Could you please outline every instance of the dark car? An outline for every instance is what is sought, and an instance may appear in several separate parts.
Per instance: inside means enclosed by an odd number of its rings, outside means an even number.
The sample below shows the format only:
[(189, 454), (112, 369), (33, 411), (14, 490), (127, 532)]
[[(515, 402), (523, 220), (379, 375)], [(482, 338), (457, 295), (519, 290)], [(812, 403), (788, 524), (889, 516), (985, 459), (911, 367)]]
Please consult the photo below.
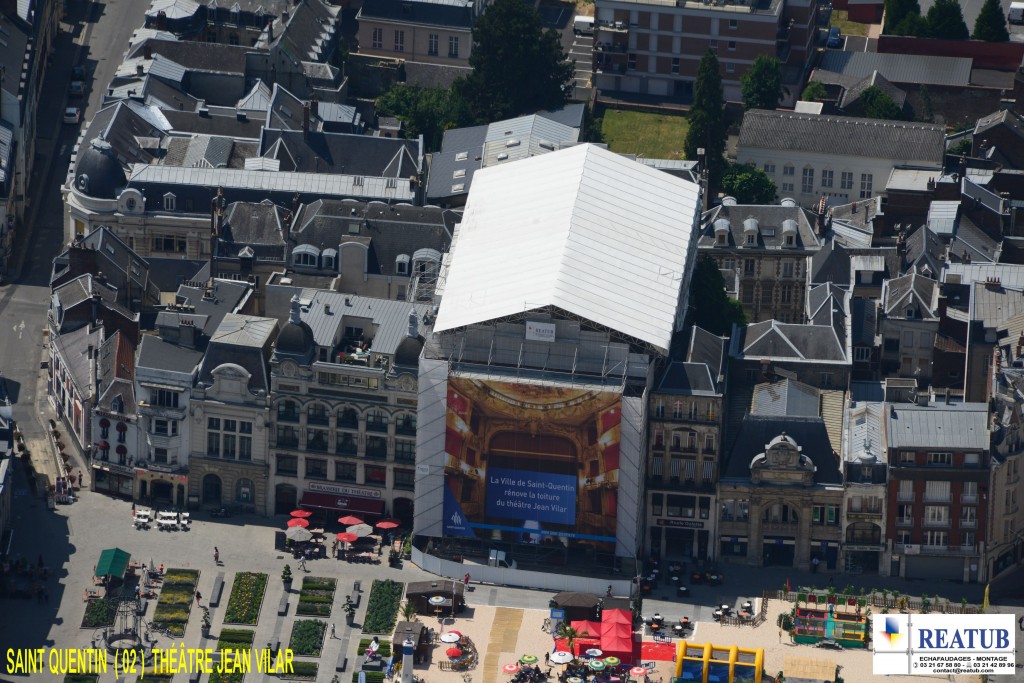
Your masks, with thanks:
[(827, 41), (827, 47), (832, 48), (842, 48), (844, 43), (840, 29), (837, 27), (832, 27), (829, 32), (829, 35)]
[(84, 96), (85, 88), (84, 82), (79, 80), (75, 80), (70, 83), (68, 91), (70, 96), (75, 97), (80, 97)]

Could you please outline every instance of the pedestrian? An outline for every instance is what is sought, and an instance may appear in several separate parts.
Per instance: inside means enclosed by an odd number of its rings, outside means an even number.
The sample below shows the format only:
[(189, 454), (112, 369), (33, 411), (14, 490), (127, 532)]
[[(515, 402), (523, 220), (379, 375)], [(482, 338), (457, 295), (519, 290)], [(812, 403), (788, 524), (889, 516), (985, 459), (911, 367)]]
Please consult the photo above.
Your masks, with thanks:
[(77, 477), (78, 484), (78, 488), (81, 490), (83, 483), (83, 476), (81, 471), (79, 471)]
[(466, 573), (463, 578), (464, 586), (468, 586), (471, 577), (469, 573)]
[(306, 567), (306, 561), (304, 556), (300, 556), (298, 560), (298, 567), (304, 571), (308, 571)]
[(331, 631), (330, 636), (331, 640), (336, 638), (335, 631), (335, 625), (333, 622), (331, 625)]
[(134, 502), (133, 501), (131, 509), (131, 512), (133, 519), (136, 515), (136, 507)]
[(219, 555), (219, 549), (215, 546), (214, 550), (214, 554), (215, 564), (219, 565), (220, 564)]
[(548, 665), (550, 664), (550, 653), (546, 652), (545, 653), (544, 657), (545, 661), (545, 664)]
[(202, 597), (200, 592), (196, 590), (195, 596), (197, 605), (201, 604), (201, 601)]

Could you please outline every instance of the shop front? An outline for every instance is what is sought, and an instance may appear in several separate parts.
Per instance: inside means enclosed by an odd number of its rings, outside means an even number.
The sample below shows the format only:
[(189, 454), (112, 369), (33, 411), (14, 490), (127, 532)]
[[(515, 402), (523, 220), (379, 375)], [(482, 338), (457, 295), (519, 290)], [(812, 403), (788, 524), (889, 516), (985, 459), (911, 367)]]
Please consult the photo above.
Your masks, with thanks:
[(836, 570), (839, 548), (839, 543), (835, 541), (815, 540), (810, 541), (809, 556), (812, 560), (812, 565), (814, 557), (818, 559), (821, 567), (831, 570)]
[(650, 530), (651, 537), (650, 546), (661, 557), (667, 559), (704, 560), (713, 558), (714, 549), (710, 547), (710, 532), (708, 528), (709, 520), (702, 520), (667, 518), (656, 518)]
[(784, 536), (766, 535), (763, 540), (762, 555), (762, 565), (766, 567), (771, 566), (783, 566), (790, 567), (794, 565), (796, 540), (794, 537)]
[(134, 500), (135, 470), (131, 467), (107, 461), (101, 461), (95, 460), (92, 466), (92, 491)]
[(308, 482), (306, 490), (302, 492), (298, 507), (307, 508), (330, 521), (338, 515), (350, 514), (363, 518), (365, 522), (385, 515), (385, 503), (380, 489), (316, 482)]
[(186, 492), (188, 488), (188, 478), (187, 473), (163, 472), (157, 470), (136, 468), (136, 476), (139, 482), (138, 495), (139, 500), (150, 500), (153, 504), (186, 507)]

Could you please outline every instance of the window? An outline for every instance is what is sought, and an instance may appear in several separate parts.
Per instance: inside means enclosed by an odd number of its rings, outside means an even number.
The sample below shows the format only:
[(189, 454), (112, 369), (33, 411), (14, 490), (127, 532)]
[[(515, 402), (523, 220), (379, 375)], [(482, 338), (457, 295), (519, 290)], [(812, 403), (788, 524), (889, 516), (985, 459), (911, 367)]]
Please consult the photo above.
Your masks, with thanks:
[(678, 75), (680, 72), (680, 58), (676, 57), (671, 59), (671, 73), (674, 75)]
[(356, 463), (344, 462), (335, 461), (335, 480), (342, 481), (355, 482), (357, 475), (357, 467)]
[(741, 286), (741, 302), (744, 304), (754, 304), (754, 288), (753, 284), (746, 283)]
[(829, 525), (838, 525), (839, 521), (839, 507), (835, 505), (829, 505), (826, 509), (826, 523)]
[(774, 175), (775, 171), (775, 164), (770, 162), (763, 163), (763, 170), (766, 174), (770, 175)]
[(289, 399), (278, 404), (277, 411), (277, 421), (298, 422), (299, 416), (296, 402), (290, 401)]
[(795, 176), (795, 167), (789, 164), (784, 165), (783, 174), (785, 176)]
[(726, 63), (726, 73), (730, 73), (730, 74), (735, 72), (735, 64), (731, 62), (727, 62), (729, 63)]
[(728, 50), (733, 51), (737, 50), (736, 49), (736, 41), (728, 41)]
[(298, 460), (297, 456), (279, 454), (276, 456), (277, 466), (276, 472), (278, 475), (291, 476), (297, 476), (298, 470)]
[(755, 272), (755, 259), (744, 259), (744, 275), (753, 275)]
[(944, 531), (926, 530), (924, 534), (924, 545), (929, 546), (944, 546), (948, 545), (948, 532)]
[(961, 492), (961, 502), (977, 502), (978, 484), (977, 482), (963, 482)]
[(737, 29), (738, 25), (738, 20), (734, 19), (730, 19), (729, 22), (729, 28), (733, 30)]
[(456, 36), (449, 36), (449, 47), (448, 58), (459, 58), (459, 38)]
[(980, 454), (976, 452), (969, 452), (964, 454), (964, 464), (971, 466), (977, 466), (980, 462)]
[(306, 449), (311, 450), (325, 452), (329, 450), (328, 436), (328, 432), (323, 429), (308, 428), (306, 433), (307, 437)]
[[(244, 435), (237, 436), (238, 444), (238, 460), (243, 461), (252, 461), (252, 437)], [(249, 425), (251, 431), (251, 423), (246, 422), (242, 425)]]
[(781, 285), (780, 290), (780, 303), (786, 305), (790, 305), (792, 302), (792, 285), (786, 284)]
[(871, 356), (871, 347), (854, 347), (854, 360), (858, 362), (865, 362), (870, 360)]
[(395, 30), (394, 35), (394, 52), (404, 52), (404, 30)]
[(438, 55), (438, 34), (432, 33), (428, 35), (428, 55), (434, 56)]
[(757, 244), (756, 243), (756, 235), (754, 234), (748, 234), (746, 237), (746, 244), (751, 245)]
[[(899, 463), (902, 465), (914, 465), (916, 461), (916, 453), (912, 451), (901, 451), (899, 455)], [(905, 484), (909, 484), (911, 482), (901, 482), (901, 486)]]
[(825, 506), (821, 505), (814, 505), (812, 508), (812, 524), (823, 524), (824, 520)]
[(237, 455), (236, 442), (236, 434), (223, 434), (222, 439), (222, 457), (226, 459), (235, 459)]
[(298, 432), (295, 427), (287, 426), (278, 426), (276, 430), (276, 444), (281, 447), (292, 448), (298, 447)]
[(813, 193), (814, 175), (814, 171), (813, 167), (806, 167), (802, 169), (801, 192), (806, 194)]
[(183, 238), (179, 238), (172, 235), (157, 235), (152, 238), (151, 243), (152, 251), (160, 252), (186, 253), (186, 240)]
[(663, 514), (664, 494), (658, 493), (654, 493), (651, 497), (651, 507), (652, 515), (656, 516), (660, 516)]
[(327, 479), (327, 461), (322, 459), (305, 458), (306, 478), (323, 479)]
[(715, 436), (712, 434), (706, 434), (705, 439), (703, 453), (715, 453)]
[(399, 439), (395, 441), (395, 462), (408, 462), (410, 463), (415, 461), (415, 442)]
[(718, 43), (717, 39), (711, 39), (709, 42), (709, 49), (715, 52), (717, 52), (718, 47)]
[(130, 198), (126, 200), (126, 207), (128, 211), (135, 211), (137, 204), (135, 198)]
[(174, 420), (154, 419), (152, 425), (152, 432), (154, 435), (165, 436), (176, 436), (178, 433), (178, 421)]
[(663, 401), (660, 398), (655, 405), (654, 412), (656, 417), (663, 418), (665, 410)]
[(833, 186), (834, 172), (831, 170), (823, 170), (821, 180), (821, 188), (832, 188)]
[(861, 174), (860, 189), (860, 198), (869, 198), (872, 196), (873, 174)]
[(791, 261), (782, 261), (782, 276), (785, 278), (792, 278), (794, 275), (794, 263)]
[(791, 182), (782, 182), (782, 191), (785, 193), (792, 193), (794, 190), (794, 184)]
[(682, 419), (683, 413), (683, 406), (684, 404), (680, 401), (675, 401), (673, 405), (673, 410), (672, 417), (675, 419)]
[(961, 535), (961, 546), (975, 546), (976, 537), (975, 532), (969, 531), (962, 531), (960, 535)]
[(939, 502), (951, 502), (951, 483), (948, 481), (926, 481), (924, 497), (926, 501)]
[(949, 507), (942, 505), (925, 505), (925, 515), (924, 519), (925, 525), (948, 525), (949, 521)]
[(365, 466), (365, 483), (367, 484), (386, 485), (387, 471), (386, 467), (378, 466)]
[(174, 211), (176, 207), (176, 199), (175, 195), (171, 193), (168, 193), (163, 196), (163, 202), (164, 210), (170, 211)]
[(632, 70), (636, 69), (637, 58), (636, 54), (627, 54), (627, 69)]
[(252, 504), (256, 501), (254, 495), (255, 489), (253, 481), (243, 477), (236, 480), (236, 502), (244, 504)]
[(168, 450), (165, 448), (154, 448), (153, 457), (154, 462), (166, 464), (168, 461)]
[(970, 524), (976, 524), (977, 520), (977, 508), (972, 506), (961, 508), (961, 525)]
[(220, 457), (220, 436), (219, 432), (212, 431), (208, 431), (207, 436), (207, 455), (210, 457)]
[(326, 406), (320, 403), (314, 403), (307, 410), (307, 424), (327, 425), (329, 421)]
[(853, 172), (843, 171), (841, 174), (841, 183), (840, 188), (844, 190), (849, 190), (853, 188)]
[(383, 28), (374, 28), (372, 35), (372, 48), (377, 49), (382, 49), (383, 45)]
[(394, 488), (399, 489), (405, 489), (410, 490), (414, 489), (415, 481), (415, 470), (399, 469), (397, 467), (394, 471)]
[(366, 430), (369, 431), (386, 432), (388, 428), (388, 415), (383, 411), (378, 409), (374, 409), (367, 414), (366, 425)]
[(820, 373), (820, 382), (822, 387), (824, 388), (833, 387), (833, 373)]
[(157, 390), (152, 392), (151, 393), (151, 399), (154, 405), (161, 407), (175, 408), (179, 408), (179, 392), (166, 390)]
[(382, 460), (387, 458), (387, 438), (380, 436), (366, 436), (365, 458)]
[(927, 465), (944, 466), (952, 466), (952, 452), (929, 452), (927, 456)]
[(208, 420), (208, 429), (212, 429), (219, 430), (220, 428), (220, 418), (210, 417)]

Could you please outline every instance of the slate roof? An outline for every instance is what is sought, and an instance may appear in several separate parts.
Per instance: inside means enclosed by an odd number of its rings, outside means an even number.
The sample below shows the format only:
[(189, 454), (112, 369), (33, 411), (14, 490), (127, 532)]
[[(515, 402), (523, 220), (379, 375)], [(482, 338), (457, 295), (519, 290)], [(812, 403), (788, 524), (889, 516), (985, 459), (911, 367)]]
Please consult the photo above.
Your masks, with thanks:
[(886, 280), (882, 286), (882, 304), (885, 315), (890, 318), (906, 318), (906, 308), (913, 305), (920, 313), (921, 319), (935, 319), (933, 313), (936, 307), (936, 299), (938, 292), (938, 284), (935, 280), (915, 272), (899, 277)]
[(842, 74), (858, 78), (866, 78), (877, 72), (894, 84), (914, 84), (937, 85), (966, 87), (971, 84), (972, 59), (960, 57), (949, 57), (869, 52), (851, 52), (836, 50), (826, 50), (821, 56), (818, 69)]
[[(302, 131), (307, 103), (300, 99), (279, 84), (274, 84), (271, 93), (269, 102), (265, 108), (267, 115), (267, 127), (280, 130)], [(323, 131), (323, 120), (310, 111), (310, 131)]]
[(365, 0), (356, 20), (365, 18), (377, 21), (386, 21), (409, 24), (471, 29), (474, 21), (474, 10), (472, 1), (455, 3), (435, 2), (424, 0)]
[(851, 344), (855, 346), (875, 346), (878, 306), (874, 299), (855, 297), (851, 302)]
[(276, 205), (268, 199), (258, 203), (246, 202), (234, 202), (225, 207), (224, 220), (218, 243), (218, 256), (236, 257), (243, 248), (249, 247), (258, 259), (270, 259), (282, 261), (286, 258), (286, 244), (284, 236), (285, 217), (288, 211), (282, 207)]
[(906, 101), (906, 93), (894, 85), (876, 70), (868, 76), (859, 81), (851, 87), (843, 91), (838, 104), (839, 108), (845, 110), (860, 104), (860, 98), (868, 88), (875, 87), (891, 98), (898, 108), (902, 109)]
[(248, 289), (248, 283), (225, 280), (214, 280), (210, 296), (205, 296), (206, 290), (189, 284), (184, 284), (177, 289), (176, 300), (179, 305), (194, 306), (194, 311), (189, 312), (202, 316), (207, 316), (207, 322), (203, 329), (203, 333), (211, 337), (226, 315), (235, 312), (243, 301)]
[[(16, 98), (21, 98), (23, 85), (22, 78), (22, 72), (24, 64), (29, 57), (31, 41), (24, 24), (12, 21), (0, 13), (0, 28), (4, 30), (3, 40), (0, 44), (0, 63), (7, 67), (1, 72), (2, 78), (0, 85), (6, 91)], [(20, 124), (20, 113), (14, 122)], [(5, 117), (12, 118), (9, 112), (4, 112)]]
[(97, 379), (99, 380), (98, 397), (95, 407), (113, 412), (113, 403), (116, 398), (120, 398), (122, 403), (119, 413), (132, 415), (136, 413), (136, 403), (134, 387), (134, 349), (129, 340), (117, 331), (100, 345), (97, 372)]
[(101, 325), (94, 328), (90, 325), (86, 325), (75, 330), (57, 335), (52, 341), (58, 356), (73, 379), (80, 395), (86, 400), (94, 397), (95, 391), (91, 376), (90, 366), (92, 362), (87, 356), (88, 347), (98, 348), (103, 337), (103, 329)]
[[(310, 0), (293, 4), (286, 25), (282, 27), (283, 14), (275, 20), (275, 34), (274, 47), (299, 61), (326, 61), (334, 47), (334, 38), (341, 10), (341, 6), (330, 6), (325, 2)], [(258, 47), (265, 45), (266, 31), (264, 33)]]
[(726, 479), (750, 480), (750, 464), (755, 457), (765, 452), (766, 445), (783, 433), (797, 443), (802, 449), (801, 454), (808, 457), (815, 467), (814, 480), (815, 485), (837, 485), (843, 482), (840, 460), (830, 439), (823, 419), (819, 417), (788, 417), (745, 415), (739, 428), (739, 433), (729, 455), (728, 461), (723, 468), (722, 477)]
[(906, 252), (905, 261), (908, 267), (913, 267), (920, 273), (926, 265), (929, 272), (936, 275), (941, 271), (941, 263), (940, 258), (945, 252), (945, 244), (936, 234), (925, 225), (912, 233), (906, 238)]
[(205, 383), (211, 383), (213, 379), (213, 371), (225, 364), (235, 364), (247, 370), (251, 375), (248, 386), (250, 392), (269, 391), (269, 369), (267, 361), (269, 356), (270, 346), (278, 331), (278, 323), (275, 319), (227, 313), (224, 317), (211, 337), (199, 370), (199, 379)]
[(727, 338), (715, 335), (695, 325), (691, 332), (690, 345), (688, 350), (687, 361), (691, 363), (699, 363), (707, 365), (713, 380), (717, 382), (719, 376), (723, 374), (727, 343)]
[(1001, 324), (1024, 312), (1024, 292), (1018, 288), (1013, 288), (1003, 284), (993, 285), (983, 282), (974, 282), (971, 294), (971, 319), (980, 323), (983, 328), (990, 329), (995, 329)]
[(159, 303), (159, 289), (150, 281), (151, 269), (150, 263), (135, 252), (106, 226), (101, 226), (96, 228), (71, 247), (60, 254), (54, 261), (54, 270), (51, 280), (51, 286), (61, 279), (70, 258), (70, 248), (88, 249), (95, 252), (96, 264), (94, 275), (102, 273), (107, 283), (118, 290), (120, 301), (126, 301), (127, 290), (130, 289), (132, 299), (140, 299), (144, 305)]
[[(702, 233), (698, 240), (698, 246), (703, 249), (712, 249), (716, 244), (715, 229), (722, 226), (728, 227), (731, 237), (729, 246), (743, 249), (814, 250), (819, 248), (819, 240), (814, 231), (814, 220), (808, 211), (798, 206), (760, 205), (738, 205), (722, 204), (702, 214)], [(796, 230), (796, 244), (792, 247), (785, 246), (784, 237), (787, 221), (794, 221)], [(745, 229), (750, 225), (757, 227), (757, 238), (756, 247), (747, 246), (745, 242)]]
[(178, 111), (170, 109), (166, 109), (162, 112), (174, 131), (200, 134), (226, 136), (237, 139), (241, 138), (258, 141), (263, 123), (257, 119), (253, 118), (240, 119), (235, 115), (225, 116), (212, 113), (208, 115), (202, 115), (194, 111)]
[(146, 44), (150, 47), (153, 55), (160, 55), (189, 71), (228, 73), (245, 75), (246, 54), (255, 50), (247, 46), (235, 46), (223, 43), (214, 43), (178, 40), (165, 40), (149, 38), (132, 46), (127, 53), (128, 59), (142, 57)]
[[(902, 163), (921, 162), (940, 163), (944, 152), (945, 129), (938, 125), (836, 116), (805, 115), (786, 112), (752, 110), (745, 113), (739, 135), (739, 149), (791, 150), (801, 152), (886, 159), (899, 159)], [(837, 51), (825, 51), (827, 55)]]
[(942, 404), (925, 406), (891, 403), (886, 418), (886, 432), (890, 448), (925, 448), (989, 450), (988, 407), (985, 403)]
[(672, 361), (665, 369), (656, 388), (657, 393), (687, 395), (718, 396), (722, 394), (717, 390), (717, 383), (711, 376), (708, 366), (703, 363)]
[(829, 282), (841, 287), (849, 287), (851, 283), (850, 257), (846, 249), (833, 238), (825, 241), (821, 248), (810, 257), (810, 284), (817, 284)]
[(138, 355), (137, 368), (160, 370), (190, 375), (203, 359), (202, 351), (181, 346), (167, 341), (155, 335), (148, 334), (142, 336)]
[(240, 99), (236, 105), (236, 109), (240, 111), (256, 111), (265, 112), (269, 107), (272, 97), (271, 88), (265, 83), (261, 79), (257, 79), (248, 92)]
[(819, 392), (815, 388), (795, 380), (787, 378), (773, 383), (762, 383), (755, 385), (753, 394), (751, 414), (763, 416), (791, 416), (816, 417), (820, 416), (820, 399)]
[[(751, 324), (740, 330), (740, 334), (733, 339), (730, 353), (734, 357), (747, 360), (770, 359), (839, 364), (849, 364), (847, 349), (846, 308), (846, 293), (826, 285), (823, 291), (829, 295), (823, 299), (823, 305), (813, 312), (812, 324), (795, 324), (781, 323), (774, 319)], [(843, 296), (838, 298), (831, 293)], [(826, 302), (834, 302), (830, 306)]]
[(291, 131), (264, 128), (260, 138), (259, 156), (280, 160), (280, 170), (308, 173), (339, 174), (400, 179), (408, 184), (408, 178), (421, 175), (422, 141), (314, 131), (304, 134), (301, 130)]

